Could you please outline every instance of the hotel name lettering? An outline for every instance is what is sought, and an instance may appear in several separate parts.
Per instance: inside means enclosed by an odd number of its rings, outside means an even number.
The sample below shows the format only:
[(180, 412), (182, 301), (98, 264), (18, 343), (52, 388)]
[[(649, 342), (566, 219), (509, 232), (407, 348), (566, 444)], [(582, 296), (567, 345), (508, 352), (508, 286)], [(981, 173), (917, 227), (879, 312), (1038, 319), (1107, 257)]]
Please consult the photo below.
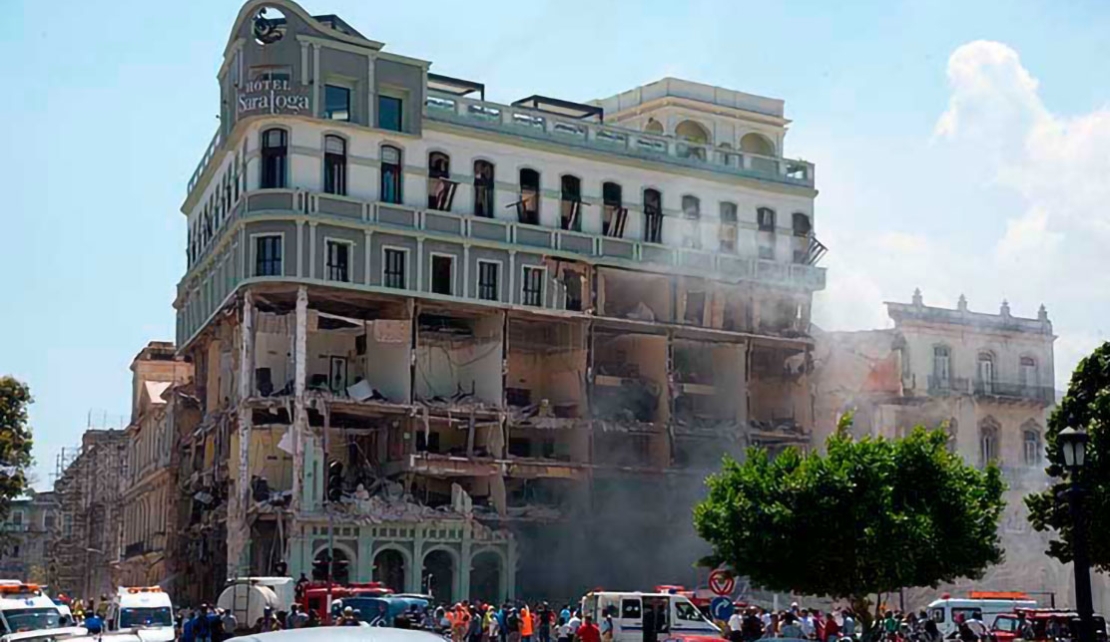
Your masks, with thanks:
[(238, 96), (237, 103), (237, 114), (246, 115), (256, 113), (298, 113), (310, 111), (308, 95), (295, 88), (289, 80), (281, 79), (270, 80), (254, 80), (246, 82)]

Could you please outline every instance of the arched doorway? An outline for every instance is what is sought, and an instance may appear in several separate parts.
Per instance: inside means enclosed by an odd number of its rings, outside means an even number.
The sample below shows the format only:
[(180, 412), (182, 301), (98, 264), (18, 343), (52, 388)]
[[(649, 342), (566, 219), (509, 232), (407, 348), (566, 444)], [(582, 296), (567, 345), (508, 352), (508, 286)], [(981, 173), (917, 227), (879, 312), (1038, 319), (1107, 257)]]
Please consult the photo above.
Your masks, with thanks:
[(387, 549), (379, 552), (375, 557), (373, 563), (373, 580), (383, 584), (397, 593), (402, 593), (406, 591), (405, 580), (405, 557), (401, 552), (395, 549)]
[[(351, 559), (343, 549), (337, 547), (333, 549), (332, 578), (333, 583), (345, 585), (349, 583)], [(327, 579), (328, 548), (323, 548), (315, 554), (312, 574), (314, 580), (323, 581)]]
[(437, 602), (449, 604), (453, 602), (454, 582), (456, 571), (455, 557), (448, 550), (438, 549), (430, 552), (424, 557), (422, 576), (422, 588), (424, 593), (433, 595)]
[(470, 599), (493, 604), (499, 603), (503, 599), (501, 583), (502, 567), (500, 555), (493, 551), (484, 551), (472, 557), (470, 568)]

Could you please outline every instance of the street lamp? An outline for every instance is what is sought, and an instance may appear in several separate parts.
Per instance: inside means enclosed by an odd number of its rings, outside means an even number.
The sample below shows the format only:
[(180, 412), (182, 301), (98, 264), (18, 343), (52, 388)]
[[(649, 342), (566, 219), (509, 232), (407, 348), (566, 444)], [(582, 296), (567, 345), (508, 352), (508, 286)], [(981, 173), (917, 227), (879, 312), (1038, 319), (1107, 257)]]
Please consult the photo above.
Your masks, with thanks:
[(1090, 579), (1090, 564), (1087, 547), (1087, 529), (1082, 508), (1082, 489), (1079, 483), (1079, 473), (1085, 463), (1086, 448), (1089, 436), (1085, 431), (1067, 427), (1057, 435), (1065, 465), (1068, 470), (1071, 486), (1068, 492), (1073, 519), (1072, 548), (1077, 612), (1079, 616), (1079, 642), (1094, 642), (1092, 595)]

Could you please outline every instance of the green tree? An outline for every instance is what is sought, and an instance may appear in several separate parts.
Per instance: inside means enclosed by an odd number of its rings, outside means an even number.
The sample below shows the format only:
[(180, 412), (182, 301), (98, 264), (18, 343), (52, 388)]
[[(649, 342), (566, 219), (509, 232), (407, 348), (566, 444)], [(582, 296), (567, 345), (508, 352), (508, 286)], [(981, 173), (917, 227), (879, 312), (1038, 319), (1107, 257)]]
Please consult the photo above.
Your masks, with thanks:
[[(0, 377), (0, 522), (5, 521), (9, 515), (12, 500), (22, 495), (27, 487), (27, 470), (32, 462), (31, 452), (32, 446), (31, 430), (27, 425), (27, 407), (33, 400), (27, 385), (10, 376)], [(0, 542), (6, 546), (7, 542)]]
[(849, 435), (850, 417), (846, 417), (827, 443), (826, 454), (802, 454), (790, 448), (772, 460), (762, 449), (750, 449), (745, 463), (726, 457), (722, 471), (707, 478), (708, 496), (694, 510), (695, 528), (713, 549), (705, 564), (725, 567), (766, 589), (850, 600), (868, 637), (873, 633), (873, 621), (868, 608), (882, 604), (882, 595), (904, 587), (933, 586), (962, 577), (979, 578), (987, 567), (1003, 559), (996, 528), (1003, 508), (1004, 485), (999, 470), (993, 465), (982, 471), (969, 466), (947, 448), (948, 437), (942, 430), (928, 431), (918, 427), (905, 439), (866, 438), (856, 441)]
[(1071, 542), (1073, 531), (1073, 519), (1066, 499), (1059, 494), (1069, 486), (1057, 440), (1058, 432), (1068, 427), (1087, 430), (1089, 437), (1086, 459), (1079, 481), (1085, 490), (1083, 505), (1088, 531), (1089, 554), (1093, 565), (1102, 572), (1110, 572), (1110, 539), (1104, 535), (1110, 531), (1110, 341), (1079, 362), (1072, 376), (1067, 393), (1049, 418), (1046, 435), (1048, 465), (1045, 472), (1057, 481), (1043, 492), (1029, 495), (1025, 500), (1030, 512), (1029, 521), (1039, 531), (1054, 530), (1059, 538), (1050, 541), (1048, 554), (1066, 563), (1072, 560)]

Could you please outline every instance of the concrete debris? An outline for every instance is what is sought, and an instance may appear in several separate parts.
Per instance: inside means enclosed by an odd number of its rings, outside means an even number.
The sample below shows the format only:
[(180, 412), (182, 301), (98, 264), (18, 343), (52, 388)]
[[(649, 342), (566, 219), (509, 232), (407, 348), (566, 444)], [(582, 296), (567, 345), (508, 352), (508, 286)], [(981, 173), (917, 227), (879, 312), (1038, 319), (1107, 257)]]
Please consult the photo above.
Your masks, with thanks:
[(357, 401), (366, 401), (373, 398), (375, 391), (366, 380), (362, 380), (348, 387), (346, 391), (348, 397)]

